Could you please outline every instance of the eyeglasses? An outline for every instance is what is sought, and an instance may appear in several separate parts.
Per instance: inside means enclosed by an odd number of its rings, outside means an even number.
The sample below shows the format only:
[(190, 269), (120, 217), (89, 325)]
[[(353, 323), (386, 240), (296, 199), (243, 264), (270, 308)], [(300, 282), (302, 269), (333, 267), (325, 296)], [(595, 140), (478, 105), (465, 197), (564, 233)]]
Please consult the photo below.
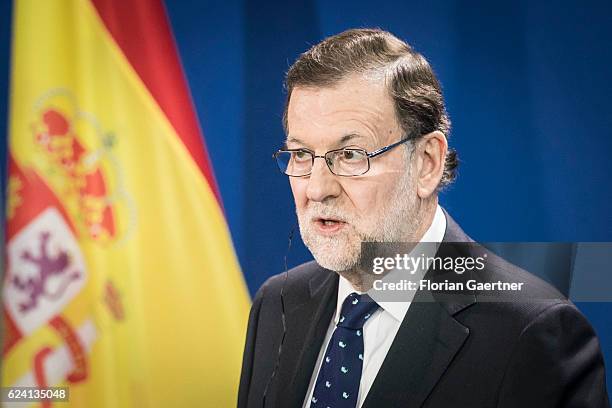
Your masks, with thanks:
[(332, 150), (327, 152), (321, 156), (308, 149), (303, 148), (297, 149), (282, 149), (276, 152), (273, 156), (281, 172), (292, 177), (304, 177), (310, 175), (316, 158), (323, 158), (329, 169), (334, 175), (348, 177), (364, 175), (370, 168), (370, 159), (380, 155), (410, 140), (412, 137), (407, 137), (399, 141), (376, 150), (370, 153), (362, 149), (356, 148), (344, 148)]

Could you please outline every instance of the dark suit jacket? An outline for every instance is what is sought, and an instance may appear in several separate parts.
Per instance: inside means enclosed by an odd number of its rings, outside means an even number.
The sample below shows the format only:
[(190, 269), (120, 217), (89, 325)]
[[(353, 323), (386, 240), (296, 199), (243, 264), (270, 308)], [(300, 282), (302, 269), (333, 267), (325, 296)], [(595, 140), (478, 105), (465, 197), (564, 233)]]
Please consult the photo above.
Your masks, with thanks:
[[(577, 407), (601, 408), (610, 407), (605, 384), (604, 364), (597, 336), (584, 317), (571, 302), (565, 300), (548, 284), (519, 268), (491, 255), (484, 271), (491, 281), (526, 282), (529, 297), (550, 300), (525, 302), (479, 302), (476, 295), (450, 301), (416, 302), (411, 304), (382, 366), (362, 407), (518, 408)], [(262, 407), (281, 407), (301, 407), (306, 393), (325, 334), (336, 307), (338, 278), (336, 273), (323, 269), (313, 261), (269, 279), (258, 291), (253, 303), (249, 319), (238, 400), (238, 407)], [(462, 242), (471, 240), (447, 214), (447, 229), (443, 242)], [(283, 330), (283, 307), (287, 330)]]

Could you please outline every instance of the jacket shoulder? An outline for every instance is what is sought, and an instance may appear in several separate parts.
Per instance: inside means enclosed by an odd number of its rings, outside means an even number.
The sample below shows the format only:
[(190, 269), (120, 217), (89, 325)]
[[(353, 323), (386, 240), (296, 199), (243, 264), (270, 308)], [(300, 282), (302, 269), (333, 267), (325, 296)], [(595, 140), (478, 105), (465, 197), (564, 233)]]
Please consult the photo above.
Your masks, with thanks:
[(257, 292), (256, 298), (272, 297), (276, 297), (282, 293), (291, 293), (297, 290), (307, 290), (313, 278), (324, 277), (331, 272), (324, 269), (313, 260), (302, 264), (288, 270), (269, 277), (262, 285)]

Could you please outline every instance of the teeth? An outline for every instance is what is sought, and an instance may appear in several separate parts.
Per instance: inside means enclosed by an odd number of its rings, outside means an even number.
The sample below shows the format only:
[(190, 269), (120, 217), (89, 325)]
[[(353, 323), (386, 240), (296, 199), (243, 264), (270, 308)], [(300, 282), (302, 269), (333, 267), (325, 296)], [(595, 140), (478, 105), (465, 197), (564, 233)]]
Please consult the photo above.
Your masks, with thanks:
[(324, 220), (324, 225), (329, 225), (327, 226), (335, 224), (337, 222), (330, 220)]

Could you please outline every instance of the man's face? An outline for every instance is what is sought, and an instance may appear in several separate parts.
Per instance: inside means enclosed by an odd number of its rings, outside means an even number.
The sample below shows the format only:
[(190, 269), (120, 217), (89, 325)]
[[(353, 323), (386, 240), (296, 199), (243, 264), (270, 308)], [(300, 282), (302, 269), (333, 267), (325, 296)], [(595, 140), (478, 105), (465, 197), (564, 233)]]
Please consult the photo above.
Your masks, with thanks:
[[(322, 159), (316, 159), (310, 176), (290, 178), (302, 238), (319, 264), (328, 269), (339, 271), (354, 269), (359, 261), (362, 241), (411, 241), (417, 225), (415, 219), (417, 198), (405, 149), (403, 145), (370, 160), (370, 170), (362, 176), (344, 177), (332, 174)], [(287, 114), (288, 133), (287, 144), (288, 149), (307, 148), (322, 156), (330, 150), (346, 147), (358, 147), (370, 152), (400, 140), (404, 135), (396, 117), (392, 99), (381, 80), (368, 79), (354, 74), (333, 87), (323, 88), (309, 88), (297, 87), (293, 89)]]

